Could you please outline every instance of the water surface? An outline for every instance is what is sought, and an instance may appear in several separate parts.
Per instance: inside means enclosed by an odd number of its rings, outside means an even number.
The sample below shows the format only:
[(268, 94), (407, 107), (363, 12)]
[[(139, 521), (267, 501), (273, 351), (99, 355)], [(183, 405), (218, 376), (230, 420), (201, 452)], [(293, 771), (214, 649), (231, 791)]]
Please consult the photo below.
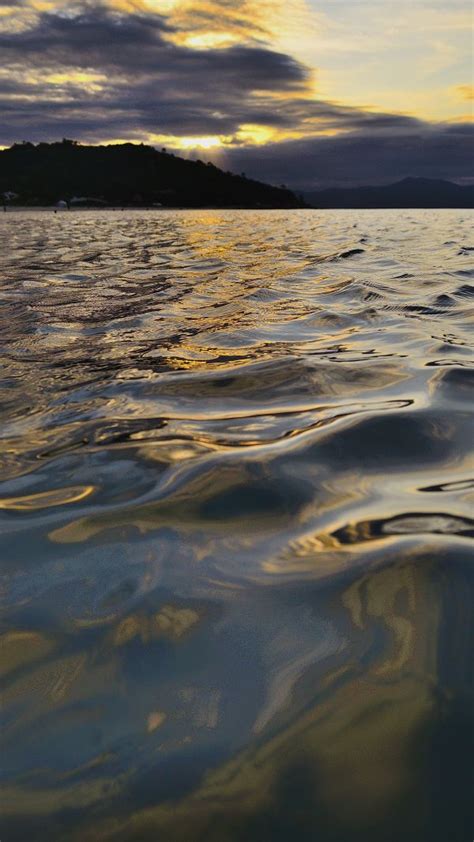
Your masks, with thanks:
[(472, 460), (473, 311), (472, 216), (458, 211), (209, 211), (23, 212), (0, 217), (1, 373), (0, 525), (2, 533), (3, 807), (2, 842), (274, 842), (471, 842), (470, 806), (472, 715), (472, 557), (474, 468)]

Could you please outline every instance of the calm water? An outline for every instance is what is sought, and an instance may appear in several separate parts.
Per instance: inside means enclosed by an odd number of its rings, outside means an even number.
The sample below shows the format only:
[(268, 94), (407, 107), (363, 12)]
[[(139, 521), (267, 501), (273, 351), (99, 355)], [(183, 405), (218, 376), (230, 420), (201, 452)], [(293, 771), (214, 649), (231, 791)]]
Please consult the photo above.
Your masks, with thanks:
[(470, 793), (472, 758), (471, 612), (474, 467), (469, 452), (472, 436), (473, 332), (472, 216), (455, 211), (136, 212), (14, 212), (1, 215), (1, 416), (0, 507), (3, 621), (0, 639), (4, 710), (2, 842), (310, 842), (471, 842)]

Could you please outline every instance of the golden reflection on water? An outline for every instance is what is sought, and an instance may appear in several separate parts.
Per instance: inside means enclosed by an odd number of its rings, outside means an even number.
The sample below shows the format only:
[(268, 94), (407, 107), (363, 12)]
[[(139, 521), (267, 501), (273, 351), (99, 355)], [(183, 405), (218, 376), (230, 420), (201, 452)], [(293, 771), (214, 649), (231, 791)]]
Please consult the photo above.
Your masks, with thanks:
[(139, 636), (144, 644), (151, 639), (163, 636), (168, 637), (173, 640), (178, 640), (200, 620), (197, 612), (190, 609), (179, 609), (172, 606), (163, 606), (161, 611), (150, 617), (130, 615), (120, 622), (114, 633), (114, 645), (122, 646)]
[(80, 487), (62, 488), (36, 494), (0, 499), (0, 508), (13, 511), (32, 511), (50, 507), (79, 502), (90, 496), (96, 490), (94, 485)]
[(54, 642), (46, 637), (37, 632), (25, 631), (18, 630), (4, 633), (0, 637), (0, 673), (4, 675), (34, 661), (42, 658), (49, 654), (54, 647)]
[(0, 500), (5, 621), (0, 631), (6, 783), (3, 792), (6, 841), (199, 842), (288, 842), (449, 842), (461, 842), (467, 823), (467, 739), (469, 727), (469, 598), (472, 587), (468, 556), (472, 534), (472, 372), (468, 365), (471, 287), (466, 268), (468, 217), (458, 212), (312, 213), (179, 212), (111, 214), (85, 211), (67, 214), (18, 213), (1, 220), (0, 245), (6, 244), (4, 292), (9, 315), (2, 337)]
[[(328, 665), (311, 704), (298, 713), (300, 700), (296, 699), (280, 720), (272, 735), (260, 740), (215, 771), (209, 773), (200, 787), (181, 801), (139, 812), (124, 819), (110, 820), (102, 826), (89, 828), (90, 838), (98, 840), (113, 839), (120, 826), (120, 839), (152, 839), (152, 830), (170, 841), (186, 838), (234, 838), (233, 833), (239, 827), (242, 839), (257, 815), (279, 814), (278, 793), (286, 777), (294, 775), (305, 791), (302, 806), (294, 802), (295, 818), (299, 809), (306, 810), (316, 833), (318, 814), (322, 814), (341, 834), (369, 829), (382, 816), (396, 812), (407, 790), (418, 785), (415, 760), (420, 730), (436, 713), (437, 652), (440, 614), (440, 596), (430, 584), (427, 559), (421, 564), (416, 559), (360, 577), (342, 595), (342, 601), (354, 625), (354, 634), (371, 635), (379, 625), (385, 641), (379, 654), (366, 669), (350, 661), (343, 667), (335, 669)], [(418, 804), (421, 827), (424, 804), (422, 800)]]

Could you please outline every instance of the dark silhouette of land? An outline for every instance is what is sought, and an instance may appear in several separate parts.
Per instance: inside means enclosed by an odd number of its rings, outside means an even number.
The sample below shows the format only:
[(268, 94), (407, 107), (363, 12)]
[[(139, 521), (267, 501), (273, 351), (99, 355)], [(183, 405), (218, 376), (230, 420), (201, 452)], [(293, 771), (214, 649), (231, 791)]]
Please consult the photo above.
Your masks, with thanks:
[(33, 144), (24, 141), (0, 152), (0, 202), (3, 194), (4, 204), (40, 206), (62, 203), (71, 206), (133, 206), (255, 208), (293, 208), (309, 206), (323, 208), (468, 208), (474, 206), (474, 185), (462, 186), (448, 181), (422, 178), (408, 178), (391, 185), (336, 188), (307, 192), (303, 198), (285, 187), (276, 187), (222, 170), (211, 163), (184, 159), (169, 152), (141, 144), (121, 144), (102, 146), (87, 146), (65, 138), (62, 142)]
[(309, 192), (305, 194), (305, 199), (312, 207), (323, 208), (429, 208), (471, 208), (474, 204), (474, 185), (462, 186), (448, 181), (442, 180), (419, 178), (406, 178), (401, 181), (390, 185), (327, 189), (320, 191)]
[(72, 206), (97, 205), (188, 207), (292, 208), (304, 206), (304, 202), (288, 189), (271, 186), (228, 172), (224, 172), (210, 163), (187, 160), (146, 145), (123, 144), (100, 146), (88, 146), (66, 139), (61, 142), (32, 144), (27, 142), (16, 144), (0, 152), (0, 194), (10, 203), (20, 205), (51, 205), (62, 201)]

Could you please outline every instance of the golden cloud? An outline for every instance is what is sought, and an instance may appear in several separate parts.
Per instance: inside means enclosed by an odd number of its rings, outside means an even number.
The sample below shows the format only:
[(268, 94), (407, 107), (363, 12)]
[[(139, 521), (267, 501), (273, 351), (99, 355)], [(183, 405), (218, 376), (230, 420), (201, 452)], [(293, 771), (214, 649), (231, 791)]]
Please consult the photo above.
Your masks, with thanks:
[(474, 100), (474, 85), (464, 84), (466, 85), (461, 85), (456, 87), (456, 92), (461, 99), (466, 100)]

